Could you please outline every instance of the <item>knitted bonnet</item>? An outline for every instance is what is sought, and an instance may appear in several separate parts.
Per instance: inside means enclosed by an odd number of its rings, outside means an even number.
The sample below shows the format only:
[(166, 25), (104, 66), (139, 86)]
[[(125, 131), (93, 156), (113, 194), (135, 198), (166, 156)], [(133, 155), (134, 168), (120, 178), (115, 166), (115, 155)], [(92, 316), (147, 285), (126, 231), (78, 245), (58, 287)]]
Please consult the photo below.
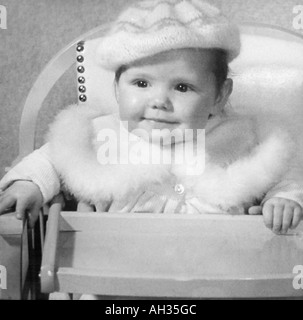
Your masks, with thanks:
[(115, 71), (121, 66), (129, 64), (137, 60), (162, 52), (174, 49), (189, 48), (219, 48), (227, 51), (228, 62), (232, 61), (240, 52), (240, 39), (238, 27), (230, 22), (217, 8), (201, 0), (142, 0), (136, 2), (120, 15), (109, 32), (102, 40), (97, 50), (97, 60), (104, 68)]

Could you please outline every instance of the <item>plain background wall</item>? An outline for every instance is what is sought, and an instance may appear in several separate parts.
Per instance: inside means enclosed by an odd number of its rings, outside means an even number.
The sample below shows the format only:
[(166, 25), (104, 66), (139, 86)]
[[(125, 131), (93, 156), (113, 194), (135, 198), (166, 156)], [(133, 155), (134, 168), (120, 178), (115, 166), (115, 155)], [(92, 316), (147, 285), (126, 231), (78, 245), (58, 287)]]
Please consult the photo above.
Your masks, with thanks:
[[(8, 14), (7, 21), (7, 30), (0, 29), (0, 177), (4, 174), (4, 170), (18, 154), (18, 129), (23, 105), (27, 95), (36, 78), (50, 59), (67, 44), (82, 34), (103, 23), (115, 18), (122, 8), (129, 4), (131, 0), (0, 0), (0, 4), (5, 6)], [(228, 16), (236, 22), (260, 22), (283, 27), (289, 30), (303, 34), (303, 30), (295, 30), (293, 26), (293, 20), (296, 15), (292, 12), (294, 6), (303, 4), (303, 0), (207, 0), (220, 8)], [(66, 105), (76, 102), (77, 98), (74, 70), (70, 70), (53, 89), (44, 104), (39, 117), (39, 124), (37, 130), (37, 147), (43, 143), (43, 136), (48, 124), (56, 113)]]

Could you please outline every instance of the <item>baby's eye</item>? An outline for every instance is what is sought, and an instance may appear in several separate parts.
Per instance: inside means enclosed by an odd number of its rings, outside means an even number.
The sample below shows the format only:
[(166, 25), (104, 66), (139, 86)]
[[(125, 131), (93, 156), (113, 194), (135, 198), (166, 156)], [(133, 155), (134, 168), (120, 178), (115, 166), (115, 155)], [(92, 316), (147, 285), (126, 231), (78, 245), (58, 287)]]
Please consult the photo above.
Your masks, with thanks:
[(179, 84), (175, 87), (176, 90), (181, 92), (184, 93), (189, 92), (187, 91), (192, 91), (192, 89), (189, 85), (181, 83)]
[(135, 85), (140, 88), (147, 88), (148, 86), (148, 82), (144, 80), (138, 80), (134, 82), (134, 86)]

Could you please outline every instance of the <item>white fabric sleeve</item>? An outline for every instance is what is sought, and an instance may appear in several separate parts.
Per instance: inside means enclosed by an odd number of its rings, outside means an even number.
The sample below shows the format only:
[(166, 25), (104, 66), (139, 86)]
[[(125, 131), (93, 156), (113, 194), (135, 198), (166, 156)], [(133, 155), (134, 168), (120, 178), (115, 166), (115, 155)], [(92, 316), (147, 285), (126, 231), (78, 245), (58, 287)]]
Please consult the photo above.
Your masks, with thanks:
[(54, 167), (51, 161), (49, 146), (50, 145), (46, 144), (40, 148), (36, 150), (32, 153), (24, 158), (4, 176), (0, 182), (0, 190), (4, 191), (7, 188), (15, 181), (20, 180), (26, 180), (34, 182), (40, 189), (45, 203), (49, 202), (53, 197), (59, 193), (60, 189), (60, 180), (59, 176)]
[(276, 197), (288, 199), (297, 202), (303, 209), (303, 158), (301, 136), (301, 123), (299, 128), (295, 125), (291, 126), (289, 121), (287, 121), (279, 116), (275, 116), (271, 115), (271, 119), (259, 119), (258, 122), (257, 131), (261, 142), (263, 138), (276, 130), (280, 131), (282, 130), (286, 132), (290, 139), (290, 143), (294, 145), (289, 147), (291, 152), (293, 147), (293, 154), (288, 163), (288, 167), (286, 172), (283, 176), (267, 193), (261, 203), (262, 205), (271, 198)]
[(287, 199), (292, 200), (296, 202), (303, 208), (303, 165), (298, 164), (296, 165), (292, 165), (288, 172), (282, 181), (281, 181), (270, 190), (266, 195), (262, 202), (262, 204), (266, 202), (269, 199), (273, 197), (278, 197)]

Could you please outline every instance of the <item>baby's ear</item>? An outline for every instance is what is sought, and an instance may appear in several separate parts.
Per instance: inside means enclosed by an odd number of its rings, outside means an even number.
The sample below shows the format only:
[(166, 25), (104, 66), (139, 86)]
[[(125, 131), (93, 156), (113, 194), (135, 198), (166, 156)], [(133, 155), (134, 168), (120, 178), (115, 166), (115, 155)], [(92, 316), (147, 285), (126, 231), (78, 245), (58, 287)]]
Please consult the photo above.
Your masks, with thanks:
[(216, 105), (215, 103), (216, 109), (216, 110), (219, 114), (223, 110), (233, 90), (233, 80), (229, 78), (227, 79), (226, 79), (216, 99)]

